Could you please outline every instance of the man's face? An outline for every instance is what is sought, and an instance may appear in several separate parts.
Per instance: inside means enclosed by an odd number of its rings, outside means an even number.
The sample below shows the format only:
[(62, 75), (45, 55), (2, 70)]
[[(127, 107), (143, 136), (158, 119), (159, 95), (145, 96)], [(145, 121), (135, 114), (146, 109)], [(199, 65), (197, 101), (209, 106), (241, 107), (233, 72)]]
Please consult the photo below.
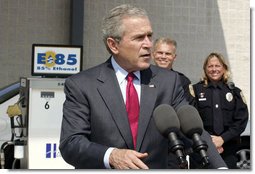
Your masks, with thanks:
[(174, 45), (172, 44), (163, 43), (159, 43), (155, 48), (153, 52), (153, 56), (155, 64), (160, 67), (165, 68), (171, 69), (174, 61), (176, 57), (175, 50), (176, 52), (176, 49)]
[(124, 69), (129, 72), (141, 70), (148, 68), (150, 65), (151, 58), (152, 36), (152, 30), (150, 22), (148, 18), (142, 17), (127, 17), (123, 19), (123, 21), (122, 26), (124, 30), (123, 35), (119, 43), (115, 42), (115, 46), (112, 50), (117, 63)]

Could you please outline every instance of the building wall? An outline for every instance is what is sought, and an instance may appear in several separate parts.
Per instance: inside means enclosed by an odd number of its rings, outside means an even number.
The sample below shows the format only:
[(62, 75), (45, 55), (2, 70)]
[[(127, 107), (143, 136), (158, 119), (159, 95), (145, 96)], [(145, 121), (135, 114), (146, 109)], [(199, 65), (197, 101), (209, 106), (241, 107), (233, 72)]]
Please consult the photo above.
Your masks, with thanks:
[[(182, 72), (190, 78), (193, 84), (198, 82), (202, 74), (202, 65), (205, 58), (210, 52), (220, 52), (229, 62), (235, 84), (243, 90), (245, 96), (249, 106), (250, 101), (250, 13), (249, 0), (147, 0), (84, 0), (84, 16), (83, 69), (87, 69), (104, 61), (110, 56), (103, 45), (101, 30), (101, 22), (103, 17), (107, 11), (116, 6), (124, 3), (128, 3), (139, 6), (146, 9), (150, 17), (154, 32), (154, 38), (164, 36), (168, 36), (174, 38), (178, 44), (177, 52), (178, 56), (175, 64), (174, 69)], [(19, 80), (20, 76), (31, 77), (31, 52), (33, 43), (58, 44), (69, 44), (70, 38), (70, 18), (71, 0), (0, 0), (0, 76), (1, 74), (0, 88)]]
[(70, 0), (0, 0), (0, 71), (0, 88), (1, 88), (19, 80), (20, 77), (31, 77), (31, 65), (32, 45), (33, 43), (52, 44), (69, 44), (70, 9)]
[(250, 7), (249, 0), (156, 0), (120, 0), (116, 1), (110, 0), (95, 0), (91, 1), (87, 0), (84, 5), (85, 6), (84, 19), (84, 69), (91, 67), (106, 60), (109, 56), (102, 41), (102, 36), (100, 28), (102, 18), (106, 12), (114, 7), (123, 3), (129, 3), (146, 9), (151, 20), (154, 32), (154, 39), (158, 37), (165, 36), (171, 37), (177, 41), (177, 59), (174, 65), (175, 70), (183, 72), (194, 83), (198, 82), (202, 75), (202, 66), (205, 58), (212, 52), (218, 52), (223, 54), (230, 66), (232, 74), (232, 78), (236, 85), (243, 90), (245, 96), (249, 106), (250, 100)]

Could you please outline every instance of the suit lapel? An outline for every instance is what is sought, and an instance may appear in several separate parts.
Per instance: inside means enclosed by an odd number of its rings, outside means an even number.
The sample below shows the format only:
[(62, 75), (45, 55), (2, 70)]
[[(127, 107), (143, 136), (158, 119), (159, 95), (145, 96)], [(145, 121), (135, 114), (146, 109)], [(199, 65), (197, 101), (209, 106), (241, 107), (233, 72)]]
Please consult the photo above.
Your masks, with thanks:
[(125, 105), (123, 99), (117, 79), (113, 68), (112, 67), (110, 61), (106, 62), (107, 66), (108, 67), (102, 68), (100, 75), (97, 79), (103, 84), (98, 87), (98, 91), (102, 97), (112, 116), (122, 136), (126, 143), (128, 148), (133, 149), (133, 145), (131, 132), (130, 129), (127, 115)]
[[(100, 75), (97, 79), (103, 84), (98, 87), (98, 90), (110, 112), (114, 121), (127, 145), (128, 148), (133, 149), (132, 137), (128, 120), (128, 118), (125, 106), (117, 79), (114, 70), (109, 60), (106, 64), (107, 67), (102, 68)], [(141, 72), (141, 92), (140, 109), (138, 133), (136, 150), (139, 151), (141, 147), (148, 125), (151, 119), (157, 95), (157, 82), (153, 79), (155, 75), (150, 68)]]
[(156, 81), (152, 78), (156, 75), (152, 73), (151, 69), (146, 69), (148, 70), (141, 71), (141, 94), (140, 107), (139, 124), (138, 132), (137, 145), (136, 150), (139, 151), (141, 147), (144, 136), (151, 118), (154, 107), (157, 94)]

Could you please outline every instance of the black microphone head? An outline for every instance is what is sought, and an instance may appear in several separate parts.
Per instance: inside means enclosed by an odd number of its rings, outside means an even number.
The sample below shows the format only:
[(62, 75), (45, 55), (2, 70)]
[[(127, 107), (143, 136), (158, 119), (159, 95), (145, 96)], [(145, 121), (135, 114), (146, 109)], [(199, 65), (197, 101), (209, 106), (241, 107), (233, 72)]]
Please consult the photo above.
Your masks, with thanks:
[(160, 132), (163, 136), (167, 137), (170, 132), (175, 132), (179, 131), (180, 127), (180, 123), (176, 113), (174, 109), (169, 105), (165, 104), (162, 104), (158, 106), (154, 109), (153, 115), (155, 122), (156, 126)]
[(194, 133), (198, 133), (200, 135), (202, 134), (203, 128), (203, 123), (201, 118), (196, 108), (190, 105), (183, 105), (177, 110), (177, 114), (179, 118), (180, 123), (182, 132), (187, 136), (190, 138), (192, 138), (192, 136)]

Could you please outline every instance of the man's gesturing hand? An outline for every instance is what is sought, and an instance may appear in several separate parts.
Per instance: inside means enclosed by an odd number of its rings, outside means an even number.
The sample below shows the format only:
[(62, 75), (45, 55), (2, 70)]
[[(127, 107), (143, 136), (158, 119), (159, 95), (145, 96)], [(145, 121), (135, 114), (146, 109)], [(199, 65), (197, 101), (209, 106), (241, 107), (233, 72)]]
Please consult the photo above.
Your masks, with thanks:
[(142, 159), (148, 156), (148, 154), (146, 153), (140, 153), (136, 151), (127, 149), (114, 149), (110, 155), (110, 157), (109, 161), (111, 166), (116, 169), (149, 169), (148, 166), (143, 163), (141, 159)]

